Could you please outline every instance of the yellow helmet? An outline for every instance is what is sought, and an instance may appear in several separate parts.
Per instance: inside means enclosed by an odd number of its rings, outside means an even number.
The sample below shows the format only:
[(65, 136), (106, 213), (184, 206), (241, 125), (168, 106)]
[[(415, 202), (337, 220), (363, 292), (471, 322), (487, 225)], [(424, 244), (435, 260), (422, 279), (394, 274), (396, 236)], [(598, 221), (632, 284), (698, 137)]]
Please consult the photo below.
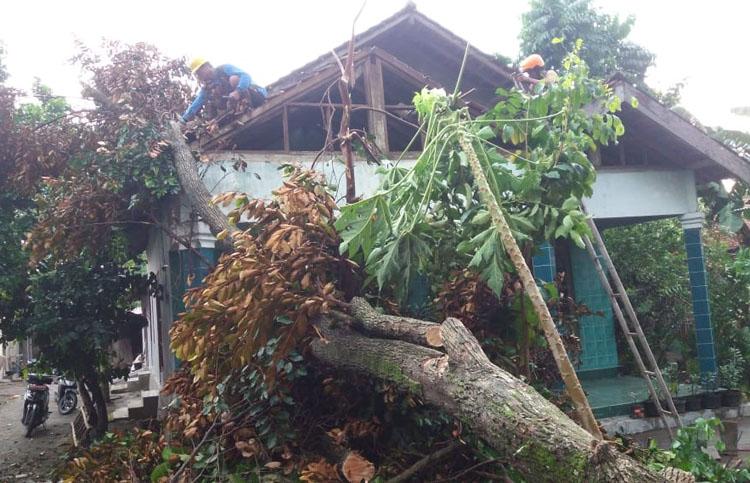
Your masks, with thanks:
[(196, 57), (191, 60), (191, 61), (189, 65), (192, 72), (194, 74), (204, 65), (208, 62), (205, 58), (200, 57)]

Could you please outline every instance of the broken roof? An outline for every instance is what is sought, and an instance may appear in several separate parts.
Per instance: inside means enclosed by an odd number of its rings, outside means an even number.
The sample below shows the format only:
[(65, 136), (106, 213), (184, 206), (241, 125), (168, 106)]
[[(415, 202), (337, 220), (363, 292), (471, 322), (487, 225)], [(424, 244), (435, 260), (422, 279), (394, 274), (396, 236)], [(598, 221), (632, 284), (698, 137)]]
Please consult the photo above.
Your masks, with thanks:
[[(420, 78), (425, 85), (442, 86), (452, 89), (455, 85), (468, 42), (419, 12), (413, 3), (409, 3), (406, 7), (373, 27), (355, 36), (354, 41), (356, 58), (373, 53), (400, 67), (413, 78)], [(269, 94), (266, 104), (236, 119), (209, 138), (202, 141), (202, 146), (209, 149), (217, 146), (224, 139), (233, 137), (288, 101), (303, 93), (301, 87), (317, 86), (329, 79), (340, 76), (338, 65), (332, 53), (328, 52), (267, 86)], [(486, 107), (492, 105), (496, 99), (495, 91), (499, 85), (510, 86), (512, 82), (510, 69), (499, 62), (496, 58), (469, 45), (467, 61), (462, 82), (473, 90), (463, 98), (467, 103)], [(333, 50), (339, 58), (346, 58), (348, 40)]]
[[(750, 163), (728, 147), (717, 141), (648, 94), (629, 83), (621, 75), (616, 75), (608, 81), (622, 100), (626, 101), (620, 115), (626, 127), (626, 136), (637, 136), (637, 141), (664, 155), (674, 165), (695, 170), (700, 180), (736, 177), (750, 183)], [(467, 42), (419, 12), (413, 3), (409, 3), (406, 7), (373, 27), (355, 36), (355, 63), (369, 56), (376, 56), (417, 83), (428, 86), (442, 86), (452, 89), (457, 79)], [(250, 127), (278, 113), (285, 103), (299, 98), (314, 88), (329, 84), (341, 75), (335, 56), (329, 52), (286, 75), (268, 86), (269, 98), (263, 106), (241, 116), (206, 139), (200, 141), (204, 149), (217, 148), (223, 141), (234, 138)], [(512, 70), (499, 62), (496, 58), (469, 45), (467, 63), (462, 82), (465, 89), (471, 91), (463, 98), (470, 105), (487, 108), (496, 102), (495, 90), (498, 86), (509, 87), (512, 83)], [(333, 50), (339, 58), (345, 58), (348, 47), (348, 40)], [(631, 108), (628, 101), (634, 97), (640, 102), (637, 109)]]

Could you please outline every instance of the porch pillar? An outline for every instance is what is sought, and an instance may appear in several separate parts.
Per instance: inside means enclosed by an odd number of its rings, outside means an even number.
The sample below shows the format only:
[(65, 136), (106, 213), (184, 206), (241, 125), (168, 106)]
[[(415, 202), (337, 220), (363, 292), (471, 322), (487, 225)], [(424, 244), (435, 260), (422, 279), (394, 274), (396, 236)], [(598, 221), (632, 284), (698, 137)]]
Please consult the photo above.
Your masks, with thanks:
[(684, 231), (684, 235), (691, 290), (696, 337), (697, 352), (700, 371), (703, 376), (716, 374), (717, 366), (713, 332), (711, 321), (709, 296), (705, 266), (704, 254), (701, 236), (701, 230), (704, 219), (703, 214), (698, 212), (684, 214), (680, 219)]
[(537, 247), (538, 253), (532, 257), (533, 273), (536, 279), (540, 280), (543, 283), (553, 282), (556, 274), (556, 264), (554, 248), (550, 243), (546, 241)]

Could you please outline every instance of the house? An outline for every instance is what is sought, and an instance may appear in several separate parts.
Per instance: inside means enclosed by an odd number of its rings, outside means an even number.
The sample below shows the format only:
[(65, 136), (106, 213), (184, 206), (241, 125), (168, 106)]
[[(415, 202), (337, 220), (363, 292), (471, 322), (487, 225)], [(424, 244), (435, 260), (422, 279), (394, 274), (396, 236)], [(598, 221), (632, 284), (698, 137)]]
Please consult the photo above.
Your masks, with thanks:
[[(732, 177), (750, 181), (750, 164), (622, 78), (614, 77), (610, 83), (623, 101), (622, 119), (627, 131), (619, 144), (604, 148), (596, 161), (598, 176), (592, 197), (585, 203), (600, 228), (676, 216), (683, 224), (693, 300), (698, 357), (702, 372), (716, 373), (716, 360), (701, 239), (702, 216), (697, 206), (696, 183)], [(264, 199), (283, 181), (278, 166), (295, 161), (318, 169), (335, 181), (341, 178), (343, 165), (320, 154), (326, 145), (328, 124), (336, 133), (342, 105), (336, 89), (327, 90), (340, 77), (340, 67), (329, 52), (268, 86), (270, 96), (265, 104), (193, 143), (207, 163), (202, 177), (210, 192), (243, 191)], [(356, 36), (354, 60), (357, 81), (354, 90), (351, 126), (370, 133), (379, 149), (395, 157), (408, 147), (416, 132), (416, 115), (411, 107), (412, 96), (424, 86), (454, 88), (467, 42), (409, 6), (374, 27)], [(214, 240), (204, 223), (190, 217), (190, 212), (180, 200), (165, 210), (163, 222), (194, 241), (193, 250), (184, 249), (154, 227), (148, 241), (148, 270), (152, 275), (154, 289), (143, 309), (150, 322), (144, 330), (145, 355), (153, 386), (158, 388), (175, 368), (176, 361), (168, 346), (168, 330), (175, 317), (183, 308), (181, 300), (190, 273), (199, 281), (215, 259)], [(566, 243), (541, 246), (532, 263), (539, 280), (550, 280), (559, 269), (569, 273), (574, 297), (602, 315), (585, 316), (580, 322), (582, 350), (579, 372), (583, 380), (606, 380), (616, 376), (619, 358), (615, 341), (615, 325), (608, 297), (586, 252)], [(469, 51), (462, 84), (465, 102), (474, 113), (480, 113), (494, 104), (496, 87), (512, 85), (511, 72), (493, 57), (472, 47)], [(358, 194), (372, 193), (378, 183), (374, 168), (360, 158), (355, 165)], [(405, 159), (414, 159), (420, 148), (418, 135)], [(346, 42), (334, 50), (340, 58), (346, 54)], [(610, 406), (602, 407), (599, 416), (611, 415)], [(638, 99), (639, 108), (629, 107), (631, 98)], [(245, 170), (231, 169), (239, 163)]]
[(32, 359), (33, 355), (32, 347), (32, 343), (30, 339), (16, 341), (11, 341), (0, 345), (0, 379), (4, 379), (19, 376), (20, 371), (28, 361)]

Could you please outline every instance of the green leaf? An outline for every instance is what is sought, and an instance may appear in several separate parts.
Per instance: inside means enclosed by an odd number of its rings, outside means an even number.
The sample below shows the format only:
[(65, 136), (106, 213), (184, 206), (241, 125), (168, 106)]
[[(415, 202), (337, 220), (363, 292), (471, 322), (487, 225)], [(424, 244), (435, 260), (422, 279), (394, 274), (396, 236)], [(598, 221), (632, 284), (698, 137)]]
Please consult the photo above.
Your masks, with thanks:
[(576, 231), (572, 231), (571, 230), (570, 235), (572, 239), (577, 246), (582, 249), (585, 249), (585, 244), (580, 234)]
[(563, 203), (562, 208), (563, 211), (569, 211), (577, 208), (581, 205), (579, 199), (574, 196), (572, 196), (569, 198)]
[(639, 103), (638, 99), (634, 96), (630, 98), (630, 104), (633, 109), (638, 108), (639, 104)]
[(480, 210), (473, 218), (470, 223), (473, 225), (477, 225), (481, 226), (486, 224), (490, 219), (490, 213), (485, 210)]
[(162, 478), (168, 476), (170, 472), (170, 467), (168, 463), (162, 463), (154, 467), (150, 475), (150, 479), (152, 483), (156, 483)]
[(485, 140), (489, 140), (495, 137), (495, 133), (491, 127), (489, 126), (484, 126), (477, 132), (477, 136)]

